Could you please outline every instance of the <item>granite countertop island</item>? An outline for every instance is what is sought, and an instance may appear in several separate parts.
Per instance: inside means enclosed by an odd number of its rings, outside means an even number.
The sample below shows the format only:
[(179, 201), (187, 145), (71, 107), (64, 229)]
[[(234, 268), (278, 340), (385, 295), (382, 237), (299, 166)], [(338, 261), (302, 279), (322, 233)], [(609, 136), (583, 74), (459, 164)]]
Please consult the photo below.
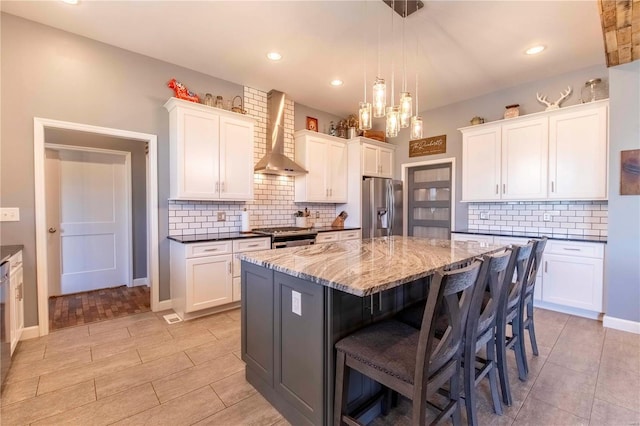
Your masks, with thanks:
[[(391, 317), (407, 306), (424, 300), (433, 274), (437, 269), (464, 265), (480, 255), (498, 251), (505, 246), (482, 243), (393, 236), (372, 239), (343, 241), (242, 254), (241, 291), (242, 359), (246, 364), (245, 377), (292, 424), (332, 425), (335, 345), (339, 339), (371, 323)], [(380, 385), (363, 377), (353, 378), (362, 385), (350, 387), (347, 404), (357, 406), (378, 392)]]
[(495, 252), (501, 249), (503, 245), (489, 245), (482, 243), (418, 238), (414, 237), (391, 236), (371, 239), (347, 241), (275, 250), (261, 251), (243, 254), (241, 260), (277, 271), (318, 284), (358, 296), (364, 297), (408, 283), (433, 274), (439, 268), (463, 264), (480, 255)]

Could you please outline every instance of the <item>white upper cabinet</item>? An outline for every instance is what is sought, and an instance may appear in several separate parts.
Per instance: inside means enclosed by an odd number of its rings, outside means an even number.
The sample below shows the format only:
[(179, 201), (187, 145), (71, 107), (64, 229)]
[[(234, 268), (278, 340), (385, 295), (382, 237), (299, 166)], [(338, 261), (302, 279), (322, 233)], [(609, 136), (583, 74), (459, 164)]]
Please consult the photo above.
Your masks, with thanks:
[(172, 98), (164, 105), (170, 115), (170, 195), (171, 199), (196, 200), (253, 200), (253, 163), (254, 119), (242, 115), (182, 100)]
[(297, 163), (307, 169), (308, 174), (295, 177), (295, 202), (319, 202), (342, 203), (347, 201), (347, 153), (346, 140), (309, 131), (303, 130), (295, 133), (295, 158)]
[(607, 198), (608, 133), (607, 120), (608, 101), (604, 100), (516, 118), (460, 129), (463, 134), (462, 185), (462, 201), (535, 200), (557, 199), (566, 200), (598, 200)]
[(546, 199), (547, 192), (548, 122), (546, 117), (528, 120), (502, 124), (501, 166), (502, 184), (502, 199), (507, 200), (534, 199)]
[(361, 147), (362, 157), (362, 175), (376, 177), (393, 178), (394, 150), (390, 148), (368, 142), (364, 142)]
[(594, 108), (572, 112), (554, 114), (550, 117), (549, 148), (549, 199), (586, 199), (590, 200), (607, 199), (607, 170), (608, 160), (607, 103), (600, 103)]
[(499, 125), (493, 125), (463, 132), (462, 199), (466, 201), (487, 200), (500, 200), (501, 188), (501, 167), (500, 163), (501, 155), (501, 129)]

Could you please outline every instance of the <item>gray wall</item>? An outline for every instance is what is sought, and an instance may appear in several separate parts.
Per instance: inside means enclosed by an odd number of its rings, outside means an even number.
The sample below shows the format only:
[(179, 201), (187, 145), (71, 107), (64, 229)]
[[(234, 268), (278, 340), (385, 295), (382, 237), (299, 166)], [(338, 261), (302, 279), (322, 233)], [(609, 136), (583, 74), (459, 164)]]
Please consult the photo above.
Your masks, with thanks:
[[(395, 169), (397, 179), (401, 177), (401, 165), (405, 163), (436, 160), (442, 158), (456, 157), (456, 208), (455, 229), (462, 229), (467, 227), (467, 208), (466, 203), (460, 203), (461, 196), (462, 156), (462, 134), (456, 129), (470, 125), (469, 121), (475, 116), (483, 117), (487, 122), (502, 119), (506, 105), (515, 104), (520, 104), (520, 116), (545, 110), (546, 106), (536, 101), (536, 92), (540, 92), (553, 101), (560, 97), (560, 92), (568, 86), (572, 86), (573, 92), (561, 105), (566, 106), (580, 103), (580, 93), (585, 81), (591, 78), (600, 77), (606, 80), (608, 75), (606, 67), (602, 65), (576, 71), (551, 78), (521, 85), (462, 102), (431, 110), (421, 112), (425, 125), (424, 137), (436, 136), (445, 134), (447, 138), (447, 152), (443, 154), (409, 158), (409, 134), (408, 129), (403, 129), (398, 137), (389, 141), (397, 146), (396, 152)], [(383, 121), (383, 119), (374, 119), (374, 122)]]
[(47, 143), (125, 151), (131, 153), (131, 183), (132, 229), (133, 278), (147, 278), (147, 232), (146, 185), (146, 151), (145, 144), (141, 142), (77, 131), (47, 128), (45, 132), (45, 142)]
[(328, 134), (330, 126), (330, 121), (333, 121), (337, 127), (339, 121), (345, 117), (340, 117), (329, 113), (314, 109), (298, 103), (295, 103), (294, 108), (294, 127), (295, 131), (306, 129), (306, 117), (308, 116), (313, 117), (318, 119), (318, 132)]
[(640, 238), (640, 195), (620, 195), (620, 159), (622, 150), (640, 149), (640, 60), (631, 63), (615, 67), (609, 69), (610, 85), (610, 139), (609, 172), (609, 222), (605, 277), (606, 281), (607, 297), (606, 312), (607, 316), (631, 321), (640, 322)]
[(25, 268), (25, 326), (37, 325), (37, 302), (35, 268), (34, 174), (33, 157), (33, 117), (40, 117), (154, 134), (158, 135), (160, 290), (160, 300), (169, 299), (169, 244), (166, 238), (168, 230), (169, 160), (168, 113), (162, 106), (173, 93), (165, 84), (174, 77), (197, 93), (210, 92), (228, 99), (243, 92), (243, 87), (200, 73), (2, 13), (1, 32), (2, 69), (1, 95), (2, 121), (1, 136), (3, 153), (0, 165), (2, 207), (20, 207), (21, 222), (4, 222), (2, 228), (2, 244), (23, 244)]

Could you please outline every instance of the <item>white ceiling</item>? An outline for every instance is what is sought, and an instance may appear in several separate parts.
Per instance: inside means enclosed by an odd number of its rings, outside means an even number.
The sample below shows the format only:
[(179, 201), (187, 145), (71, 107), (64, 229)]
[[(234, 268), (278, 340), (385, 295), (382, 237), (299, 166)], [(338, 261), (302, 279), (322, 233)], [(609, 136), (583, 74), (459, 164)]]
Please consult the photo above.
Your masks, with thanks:
[[(402, 71), (401, 38), (402, 18), (394, 13), (395, 43), (391, 43), (391, 9), (380, 0), (352, 1), (81, 1), (75, 7), (58, 1), (2, 1), (2, 11), (195, 70), (236, 83), (264, 90), (277, 89), (283, 91), (296, 101), (314, 108), (344, 116), (355, 111), (363, 96), (364, 46), (366, 37), (368, 81), (372, 83), (377, 66), (378, 26), (382, 35), (382, 76), (390, 83), (392, 55), (395, 61), (396, 93), (400, 91)], [(603, 41), (596, 0), (570, 1), (427, 1), (423, 9), (406, 18), (405, 31), (408, 83), (410, 92), (415, 92), (415, 68), (420, 73), (420, 109), (424, 110), (471, 98), (505, 88), (605, 62)], [(525, 56), (524, 50), (534, 44), (545, 44), (548, 50), (537, 56)], [(275, 64), (264, 56), (271, 50), (278, 50), (284, 58)], [(345, 81), (343, 87), (335, 88), (328, 84), (334, 77)]]

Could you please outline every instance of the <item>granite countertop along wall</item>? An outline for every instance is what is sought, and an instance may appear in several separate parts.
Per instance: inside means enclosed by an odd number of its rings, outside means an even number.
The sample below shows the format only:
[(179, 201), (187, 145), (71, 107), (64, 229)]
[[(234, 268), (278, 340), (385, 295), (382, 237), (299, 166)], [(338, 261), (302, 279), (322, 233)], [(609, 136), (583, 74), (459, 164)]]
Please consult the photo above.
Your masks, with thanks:
[(233, 232), (228, 232), (226, 233), (196, 234), (190, 235), (181, 235), (169, 236), (168, 239), (183, 243), (193, 243), (213, 241), (218, 241), (251, 238), (270, 238), (270, 236), (262, 234)]
[(458, 242), (410, 237), (393, 236), (370, 239), (357, 240), (265, 251), (250, 252), (241, 255), (242, 260), (361, 297), (375, 294), (430, 275), (441, 267), (464, 263), (480, 255), (498, 251), (505, 246), (471, 242)]
[(7, 261), (12, 256), (20, 251), (24, 249), (23, 245), (2, 245), (4, 246), (0, 246), (0, 263)]
[(475, 235), (505, 236), (508, 237), (533, 238), (541, 238), (545, 236), (549, 239), (554, 240), (562, 240), (584, 242), (607, 243), (607, 237), (584, 235), (559, 234), (535, 232), (513, 231), (497, 231), (475, 230), (464, 229), (460, 230), (456, 230), (451, 232), (456, 233)]

